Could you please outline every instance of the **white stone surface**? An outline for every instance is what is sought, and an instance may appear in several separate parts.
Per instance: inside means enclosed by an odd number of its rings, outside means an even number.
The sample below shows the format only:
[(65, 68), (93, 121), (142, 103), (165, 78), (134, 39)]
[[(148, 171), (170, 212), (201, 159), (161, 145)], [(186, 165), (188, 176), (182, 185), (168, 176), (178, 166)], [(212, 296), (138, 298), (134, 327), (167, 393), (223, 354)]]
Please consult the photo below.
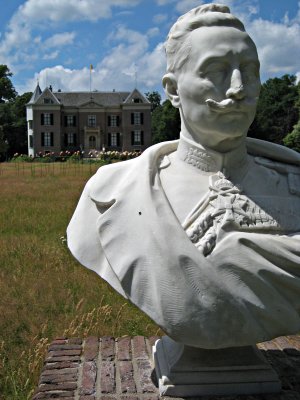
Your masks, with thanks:
[(256, 347), (244, 347), (230, 348), (219, 350), (209, 350), (197, 349), (180, 344), (172, 341), (169, 337), (165, 336), (156, 342), (153, 349), (156, 372), (159, 382), (160, 395), (165, 395), (179, 397), (189, 397), (205, 395), (235, 395), (242, 394), (275, 393), (280, 391), (281, 385), (277, 375), (261, 354)]
[[(297, 333), (300, 329), (300, 155), (286, 148), (254, 139), (246, 139), (247, 131), (253, 119), (260, 86), (258, 60), (255, 45), (244, 31), (241, 23), (229, 14), (226, 6), (208, 5), (192, 11), (171, 28), (167, 44), (168, 70), (162, 81), (168, 96), (181, 115), (181, 136), (179, 141), (162, 143), (151, 147), (136, 159), (103, 167), (88, 182), (68, 228), (68, 245), (73, 254), (82, 264), (96, 272), (125, 297), (129, 299), (152, 318), (172, 339), (190, 346), (211, 349), (250, 345), (282, 335)], [(191, 23), (194, 29), (185, 33)]]

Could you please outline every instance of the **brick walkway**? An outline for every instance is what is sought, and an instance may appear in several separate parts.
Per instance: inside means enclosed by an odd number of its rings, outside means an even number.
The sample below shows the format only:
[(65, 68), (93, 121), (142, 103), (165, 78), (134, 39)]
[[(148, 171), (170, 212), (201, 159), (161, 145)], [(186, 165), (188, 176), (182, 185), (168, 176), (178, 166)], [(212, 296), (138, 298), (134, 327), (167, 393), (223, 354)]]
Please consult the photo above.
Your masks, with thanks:
[[(32, 400), (57, 399), (72, 400), (157, 400), (159, 396), (155, 381), (151, 356), (151, 348), (157, 337), (145, 338), (141, 336), (136, 336), (132, 338), (126, 337), (115, 339), (111, 337), (89, 337), (83, 340), (77, 339), (58, 338), (51, 343), (40, 379), (39, 385)], [(277, 372), (282, 382), (282, 391), (277, 395), (234, 396), (226, 397), (214, 396), (208, 399), (222, 400), (300, 400), (300, 336), (279, 337), (271, 342), (264, 342), (258, 346)], [(202, 396), (202, 400), (209, 398)]]

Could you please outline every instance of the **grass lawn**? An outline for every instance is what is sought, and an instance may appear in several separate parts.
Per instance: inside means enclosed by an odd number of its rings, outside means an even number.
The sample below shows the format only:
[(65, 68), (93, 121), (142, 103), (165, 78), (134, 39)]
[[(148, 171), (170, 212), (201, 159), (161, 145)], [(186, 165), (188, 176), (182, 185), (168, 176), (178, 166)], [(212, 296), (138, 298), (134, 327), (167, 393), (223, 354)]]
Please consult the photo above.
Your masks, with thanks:
[(0, 400), (17, 400), (30, 399), (38, 380), (47, 346), (52, 339), (58, 336), (79, 337), (94, 335), (100, 336), (105, 335), (121, 336), (126, 335), (152, 335), (158, 333), (158, 327), (135, 307), (120, 296), (105, 282), (94, 273), (81, 266), (71, 255), (66, 245), (65, 231), (86, 181), (99, 168), (94, 165), (59, 163), (45, 164), (23, 163), (1, 163), (0, 168), (0, 352)]

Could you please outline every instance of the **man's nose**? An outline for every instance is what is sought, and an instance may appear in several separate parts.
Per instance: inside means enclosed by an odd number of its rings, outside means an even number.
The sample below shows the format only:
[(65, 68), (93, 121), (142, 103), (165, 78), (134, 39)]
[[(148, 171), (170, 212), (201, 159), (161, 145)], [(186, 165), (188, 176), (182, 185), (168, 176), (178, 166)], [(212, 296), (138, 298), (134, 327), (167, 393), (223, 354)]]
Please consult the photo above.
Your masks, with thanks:
[(238, 100), (242, 100), (245, 96), (244, 88), (242, 80), (241, 73), (239, 69), (234, 69), (231, 76), (230, 86), (228, 90), (226, 92), (226, 97), (229, 98), (234, 98)]

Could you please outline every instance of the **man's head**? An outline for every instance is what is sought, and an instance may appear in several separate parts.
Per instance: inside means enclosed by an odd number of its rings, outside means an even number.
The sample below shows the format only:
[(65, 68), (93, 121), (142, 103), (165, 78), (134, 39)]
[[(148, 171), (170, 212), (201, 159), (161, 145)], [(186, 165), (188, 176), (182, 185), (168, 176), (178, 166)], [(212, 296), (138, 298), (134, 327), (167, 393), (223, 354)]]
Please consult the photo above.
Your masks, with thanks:
[(260, 89), (259, 70), (259, 64), (255, 45), (245, 31), (243, 24), (231, 14), (228, 7), (215, 4), (209, 4), (196, 8), (179, 18), (171, 29), (166, 43), (167, 65), (167, 73), (162, 80), (166, 93), (174, 106), (180, 109), (182, 125), (182, 135), (191, 138), (205, 146), (221, 151), (227, 151), (239, 145), (243, 140), (254, 117), (256, 104)]

